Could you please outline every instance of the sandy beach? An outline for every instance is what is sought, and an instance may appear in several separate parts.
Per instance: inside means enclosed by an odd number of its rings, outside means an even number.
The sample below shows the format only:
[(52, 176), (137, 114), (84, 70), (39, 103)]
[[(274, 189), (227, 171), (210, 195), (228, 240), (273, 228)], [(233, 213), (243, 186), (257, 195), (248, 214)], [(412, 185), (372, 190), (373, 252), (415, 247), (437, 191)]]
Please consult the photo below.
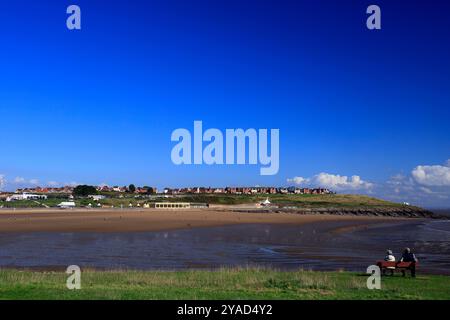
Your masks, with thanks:
[(170, 230), (243, 224), (303, 224), (324, 221), (353, 221), (373, 223), (391, 221), (396, 218), (386, 218), (351, 216), (319, 215), (304, 215), (284, 213), (240, 213), (222, 210), (204, 209), (180, 210), (176, 211), (135, 209), (119, 210), (85, 210), (27, 209), (23, 210), (0, 210), (0, 232), (137, 232)]

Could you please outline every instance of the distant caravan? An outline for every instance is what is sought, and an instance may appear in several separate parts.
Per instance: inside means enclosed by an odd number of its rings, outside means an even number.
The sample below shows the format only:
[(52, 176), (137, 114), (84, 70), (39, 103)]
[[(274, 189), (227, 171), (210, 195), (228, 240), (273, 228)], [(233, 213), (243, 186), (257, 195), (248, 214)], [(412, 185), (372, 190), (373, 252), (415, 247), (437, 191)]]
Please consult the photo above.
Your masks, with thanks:
[(62, 202), (56, 206), (60, 207), (58, 208), (64, 209), (75, 208), (76, 206), (75, 202), (73, 201), (69, 201), (65, 202)]

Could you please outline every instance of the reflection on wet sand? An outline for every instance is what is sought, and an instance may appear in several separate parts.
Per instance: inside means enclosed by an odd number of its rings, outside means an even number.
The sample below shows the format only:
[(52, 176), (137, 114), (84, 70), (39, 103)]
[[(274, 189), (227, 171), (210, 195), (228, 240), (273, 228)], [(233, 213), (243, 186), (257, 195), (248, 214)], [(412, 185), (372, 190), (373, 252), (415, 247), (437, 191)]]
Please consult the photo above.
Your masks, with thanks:
[(388, 222), (379, 223), (370, 223), (366, 221), (337, 221), (317, 222), (299, 225), (275, 224), (250, 224), (151, 232), (107, 233), (12, 233), (0, 235), (0, 267), (15, 267), (59, 268), (73, 264), (88, 267), (104, 269), (154, 269), (215, 268), (223, 266), (262, 266), (283, 269), (300, 268), (318, 270), (335, 270), (340, 269), (362, 271), (376, 260), (382, 258), (386, 249), (390, 247), (398, 257), (405, 246), (414, 248), (420, 260), (422, 272), (450, 274), (450, 225), (449, 221), (393, 220)]

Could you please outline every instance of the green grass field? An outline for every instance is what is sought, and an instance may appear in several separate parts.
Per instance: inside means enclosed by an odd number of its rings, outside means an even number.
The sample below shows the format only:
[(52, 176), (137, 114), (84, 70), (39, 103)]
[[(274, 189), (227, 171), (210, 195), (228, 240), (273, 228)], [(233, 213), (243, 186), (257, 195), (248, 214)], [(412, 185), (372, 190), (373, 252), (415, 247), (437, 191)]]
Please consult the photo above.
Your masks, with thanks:
[[(157, 197), (147, 198), (130, 194), (122, 195), (121, 199), (116, 195), (108, 195), (108, 198), (100, 201), (101, 205), (113, 206), (117, 208), (122, 206), (126, 208), (130, 203), (135, 207), (139, 204), (158, 202), (169, 202), (173, 201), (182, 202), (201, 203), (231, 205), (257, 203), (263, 201), (268, 197), (272, 203), (281, 206), (291, 206), (303, 208), (393, 208), (403, 207), (402, 204), (386, 201), (371, 197), (360, 195), (329, 194), (325, 195), (278, 194), (268, 195), (244, 195), (222, 194), (200, 194), (182, 195), (168, 198), (162, 197)], [(11, 208), (28, 208), (49, 206), (50, 207), (56, 207), (61, 201), (67, 201), (67, 197), (59, 197), (52, 195), (49, 199), (36, 201), (16, 201), (12, 202), (0, 201), (0, 207)], [(77, 207), (86, 206), (90, 203), (95, 207), (98, 203), (90, 199), (85, 198), (75, 199)]]
[(416, 278), (396, 276), (382, 278), (381, 290), (370, 290), (366, 288), (367, 275), (347, 272), (323, 272), (301, 271), (284, 272), (267, 269), (241, 268), (243, 269), (222, 269), (215, 271), (180, 271), (176, 272), (160, 271), (83, 271), (81, 277), (81, 290), (68, 290), (65, 284), (68, 276), (63, 272), (41, 272), (10, 270), (0, 270), (0, 299), (158, 299), (450, 299), (450, 276), (420, 275)]
[(261, 202), (267, 198), (274, 204), (285, 206), (312, 207), (311, 208), (319, 207), (323, 208), (330, 207), (398, 207), (403, 205), (401, 204), (362, 195), (330, 194), (320, 195), (296, 194), (283, 194), (261, 195), (233, 195), (229, 194), (217, 195), (186, 195), (179, 198), (181, 201), (192, 202), (200, 202), (214, 204), (241, 204)]

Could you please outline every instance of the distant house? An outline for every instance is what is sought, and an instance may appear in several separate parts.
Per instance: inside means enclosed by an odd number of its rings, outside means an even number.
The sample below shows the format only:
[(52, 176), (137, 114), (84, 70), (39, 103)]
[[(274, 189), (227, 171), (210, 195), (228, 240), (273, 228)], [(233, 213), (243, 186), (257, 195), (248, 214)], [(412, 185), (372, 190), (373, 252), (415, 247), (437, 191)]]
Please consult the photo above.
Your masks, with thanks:
[(278, 192), (282, 194), (286, 194), (289, 193), (288, 189), (286, 188), (280, 188), (279, 187)]
[(113, 188), (110, 188), (110, 187), (106, 185), (101, 185), (103, 186), (99, 186), (98, 185), (97, 190), (103, 192), (108, 192), (113, 191)]
[(231, 194), (235, 194), (237, 193), (237, 189), (234, 187), (227, 187), (225, 190), (226, 192)]
[(5, 200), (11, 195), (8, 193), (4, 193), (0, 192), (0, 200)]
[(104, 195), (89, 195), (88, 198), (90, 198), (94, 200), (95, 201), (97, 201), (102, 200), (106, 198)]
[(113, 186), (113, 191), (116, 192), (127, 192), (128, 190), (128, 188), (124, 186), (125, 187), (121, 187), (115, 186), (114, 188)]
[(276, 192), (277, 192), (275, 187), (269, 187), (268, 189), (268, 193), (271, 194), (276, 194)]
[(136, 193), (141, 194), (145, 194), (149, 193), (149, 189), (148, 188), (144, 188), (138, 187), (135, 192)]
[(311, 194), (311, 189), (307, 188), (301, 188), (300, 191), (301, 194)]

